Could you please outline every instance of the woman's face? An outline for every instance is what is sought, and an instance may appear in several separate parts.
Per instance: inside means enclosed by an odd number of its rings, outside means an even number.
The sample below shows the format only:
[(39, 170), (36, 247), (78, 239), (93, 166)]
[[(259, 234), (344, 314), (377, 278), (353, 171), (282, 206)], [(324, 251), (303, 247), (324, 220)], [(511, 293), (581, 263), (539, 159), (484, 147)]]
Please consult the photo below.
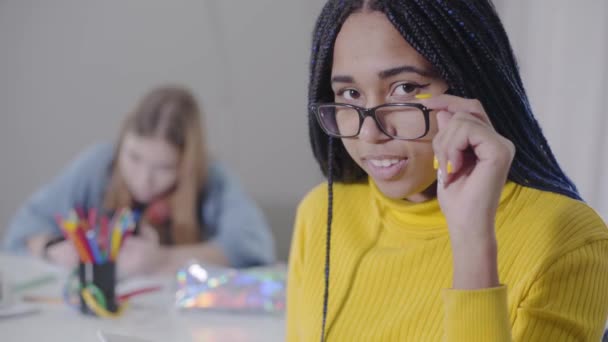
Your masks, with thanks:
[[(414, 96), (421, 93), (440, 94), (446, 91), (447, 87), (446, 83), (435, 75), (429, 62), (410, 46), (382, 13), (378, 12), (353, 14), (346, 20), (339, 33), (335, 42), (332, 71), (332, 86), (335, 96), (335, 102), (353, 104), (361, 107), (370, 108), (387, 103), (417, 102)], [(414, 141), (395, 140), (382, 133), (371, 117), (366, 117), (358, 137), (342, 139), (344, 146), (353, 159), (375, 182), (380, 190), (388, 197), (398, 199), (406, 198), (412, 201), (419, 202), (430, 198), (425, 192), (436, 181), (436, 174), (433, 168), (433, 158), (432, 139), (437, 130), (435, 113), (430, 114), (430, 132), (424, 137)], [(424, 121), (422, 114), (419, 118)]]
[(163, 139), (156, 137), (146, 137), (140, 136), (134, 133), (127, 133), (122, 143), (122, 146), (119, 152), (119, 169), (133, 198), (137, 201), (143, 203), (148, 203), (170, 190), (177, 183), (179, 156), (179, 151), (173, 146)]

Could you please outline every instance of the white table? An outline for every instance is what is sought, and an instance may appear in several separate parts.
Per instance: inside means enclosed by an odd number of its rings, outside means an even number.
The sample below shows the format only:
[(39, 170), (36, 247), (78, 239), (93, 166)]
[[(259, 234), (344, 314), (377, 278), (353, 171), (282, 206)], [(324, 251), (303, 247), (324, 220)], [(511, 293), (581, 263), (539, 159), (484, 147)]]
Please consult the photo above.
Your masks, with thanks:
[[(172, 279), (145, 279), (149, 283), (161, 283), (165, 285), (163, 291), (149, 294), (134, 298), (130, 302), (130, 306), (122, 317), (112, 320), (87, 317), (62, 304), (45, 303), (35, 304), (41, 310), (37, 313), (20, 317), (0, 319), (0, 342), (18, 341), (46, 342), (61, 341), (98, 342), (96, 335), (98, 330), (110, 333), (127, 335), (154, 341), (186, 341), (217, 342), (283, 341), (285, 336), (283, 316), (220, 313), (208, 312), (184, 312), (175, 310), (172, 306), (173, 292)], [(53, 272), (59, 277), (58, 281), (23, 292), (23, 294), (59, 297), (66, 276), (65, 272), (51, 267), (43, 262), (24, 257), (9, 256), (0, 254), (0, 271), (13, 282), (20, 282)]]

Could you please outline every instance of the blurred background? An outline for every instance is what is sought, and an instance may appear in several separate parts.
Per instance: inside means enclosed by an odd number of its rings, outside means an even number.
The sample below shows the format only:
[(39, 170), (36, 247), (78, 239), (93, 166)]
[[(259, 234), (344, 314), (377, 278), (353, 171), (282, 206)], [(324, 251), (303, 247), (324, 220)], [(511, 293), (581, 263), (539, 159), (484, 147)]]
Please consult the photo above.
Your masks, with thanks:
[[(49, 181), (85, 147), (98, 142), (114, 140), (123, 117), (151, 87), (167, 82), (184, 84), (194, 91), (204, 109), (210, 150), (238, 174), (246, 189), (267, 214), (277, 240), (279, 256), (285, 260), (288, 252), (295, 208), (307, 191), (323, 180), (309, 148), (306, 113), (306, 95), (310, 33), (324, 0), (105, 0), (0, 0), (0, 236), (13, 213), (33, 191)], [(608, 117), (608, 0), (503, 0), (495, 2), (512, 41), (533, 108), (557, 157), (588, 203), (608, 220)]]

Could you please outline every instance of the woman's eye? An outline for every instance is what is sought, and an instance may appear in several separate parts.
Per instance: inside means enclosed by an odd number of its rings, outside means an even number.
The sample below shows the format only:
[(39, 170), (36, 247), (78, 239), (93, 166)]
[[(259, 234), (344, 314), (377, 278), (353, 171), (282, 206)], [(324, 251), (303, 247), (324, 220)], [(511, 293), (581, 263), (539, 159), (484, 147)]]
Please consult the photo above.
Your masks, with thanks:
[(339, 95), (343, 97), (344, 99), (349, 100), (355, 100), (359, 99), (361, 95), (360, 94), (359, 92), (353, 89), (347, 89), (343, 91), (341, 91)]
[(393, 92), (393, 95), (399, 96), (410, 95), (414, 95), (418, 90), (427, 86), (429, 85), (423, 85), (411, 83), (404, 83), (399, 85), (398, 85)]

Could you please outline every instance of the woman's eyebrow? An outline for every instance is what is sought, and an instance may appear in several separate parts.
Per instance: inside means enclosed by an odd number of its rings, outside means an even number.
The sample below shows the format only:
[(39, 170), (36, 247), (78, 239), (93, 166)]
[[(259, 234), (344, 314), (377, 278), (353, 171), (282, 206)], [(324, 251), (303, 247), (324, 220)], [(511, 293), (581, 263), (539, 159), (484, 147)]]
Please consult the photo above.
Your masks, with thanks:
[(380, 79), (384, 79), (392, 77), (398, 75), (402, 73), (415, 73), (420, 75), (426, 77), (434, 78), (438, 76), (434, 71), (432, 71), (409, 65), (404, 65), (398, 67), (387, 69), (379, 72), (378, 75)]

